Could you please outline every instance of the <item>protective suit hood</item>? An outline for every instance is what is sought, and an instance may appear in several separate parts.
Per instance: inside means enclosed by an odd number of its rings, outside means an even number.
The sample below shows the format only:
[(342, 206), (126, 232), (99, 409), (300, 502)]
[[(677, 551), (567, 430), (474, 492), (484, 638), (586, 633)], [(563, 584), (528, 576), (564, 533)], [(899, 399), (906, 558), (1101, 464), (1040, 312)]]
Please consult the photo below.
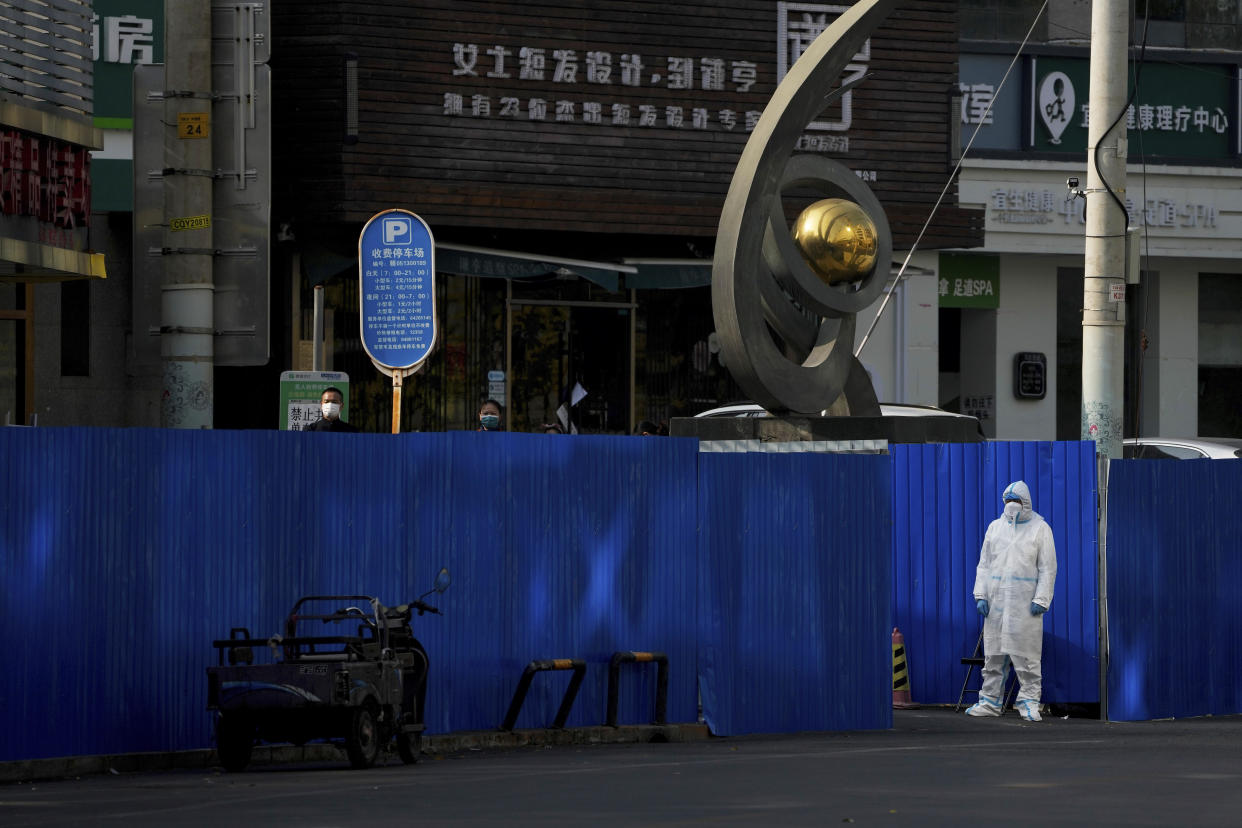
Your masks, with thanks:
[(1020, 524), (1028, 522), (1032, 517), (1034, 513), (1032, 502), (1028, 486), (1024, 481), (1019, 480), (1009, 484), (1002, 494), (1002, 506), (1004, 501), (1014, 495), (1018, 496), (1021, 500), (1022, 508), (1015, 522)]

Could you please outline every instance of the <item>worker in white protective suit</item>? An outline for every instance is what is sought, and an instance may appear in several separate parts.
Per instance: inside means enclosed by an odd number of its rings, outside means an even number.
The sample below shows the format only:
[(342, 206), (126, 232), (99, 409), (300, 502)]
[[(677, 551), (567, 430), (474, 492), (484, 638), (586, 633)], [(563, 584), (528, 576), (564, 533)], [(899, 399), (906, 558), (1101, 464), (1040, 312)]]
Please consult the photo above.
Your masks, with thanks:
[(1013, 665), (1020, 686), (1016, 706), (1023, 718), (1032, 722), (1042, 721), (1039, 710), (1042, 685), (1041, 667), (1043, 618), (1052, 601), (1057, 567), (1052, 530), (1045, 520), (1033, 510), (1029, 489), (1023, 481), (1015, 481), (1003, 492), (1004, 512), (987, 529), (981, 550), (973, 592), (978, 612), (984, 617), (984, 661), (979, 701), (965, 712), (972, 716), (998, 716), (1002, 714), (1004, 690), (1009, 664)]

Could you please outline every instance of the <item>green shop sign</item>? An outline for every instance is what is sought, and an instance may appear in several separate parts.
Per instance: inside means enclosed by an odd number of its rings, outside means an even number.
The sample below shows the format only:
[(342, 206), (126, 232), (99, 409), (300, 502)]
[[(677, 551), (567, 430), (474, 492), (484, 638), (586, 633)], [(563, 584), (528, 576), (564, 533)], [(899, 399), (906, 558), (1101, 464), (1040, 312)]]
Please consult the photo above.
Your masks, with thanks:
[[(94, 127), (124, 133), (133, 130), (133, 67), (140, 64), (161, 63), (164, 58), (164, 0), (94, 0), (92, 20)], [(132, 155), (127, 140), (106, 140), (105, 150), (92, 153), (92, 210), (100, 212), (132, 212), (133, 170)]]
[(939, 257), (939, 269), (938, 290), (940, 307), (995, 309), (999, 307), (999, 258), (994, 256), (971, 254), (941, 253)]
[[(1235, 141), (1238, 104), (1232, 92), (1237, 66), (1214, 64), (1177, 65), (1150, 63), (1143, 65), (1139, 87), (1125, 115), (1131, 159), (1140, 155), (1180, 158), (1221, 159), (1237, 155)], [(1089, 61), (1085, 59), (1039, 57), (1032, 59), (1033, 84), (1030, 91), (1031, 114), (1027, 142), (1029, 148), (1040, 152), (1085, 154), (1088, 137)]]
[(132, 129), (133, 105), (132, 99), (133, 67), (139, 64), (162, 63), (164, 59), (164, 0), (93, 0), (92, 37), (94, 64), (94, 105), (95, 127), (107, 129)]

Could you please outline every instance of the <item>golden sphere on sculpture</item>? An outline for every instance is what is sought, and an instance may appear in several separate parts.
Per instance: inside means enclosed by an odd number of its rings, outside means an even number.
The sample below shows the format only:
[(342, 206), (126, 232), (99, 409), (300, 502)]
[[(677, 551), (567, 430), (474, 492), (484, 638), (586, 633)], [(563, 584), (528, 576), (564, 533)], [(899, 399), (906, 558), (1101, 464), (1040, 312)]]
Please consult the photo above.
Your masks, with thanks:
[(843, 199), (834, 198), (819, 201), (807, 207), (798, 217), (792, 231), (794, 241), (804, 261), (826, 284), (857, 281), (865, 277), (875, 267), (878, 244), (877, 228), (870, 216), (856, 203)]

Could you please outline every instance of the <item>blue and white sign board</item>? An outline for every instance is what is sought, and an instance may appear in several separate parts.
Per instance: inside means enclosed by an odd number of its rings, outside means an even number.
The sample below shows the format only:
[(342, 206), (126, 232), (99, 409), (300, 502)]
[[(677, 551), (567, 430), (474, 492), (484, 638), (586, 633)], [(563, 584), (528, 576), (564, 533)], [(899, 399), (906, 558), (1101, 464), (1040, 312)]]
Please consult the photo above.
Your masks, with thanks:
[(434, 282), (434, 241), (429, 227), (418, 215), (402, 209), (391, 209), (377, 214), (368, 221), (361, 232), (359, 242), (360, 299), (360, 327), (363, 346), (374, 363), (387, 374), (395, 370), (410, 372), (420, 366), (434, 348), (437, 336)]

